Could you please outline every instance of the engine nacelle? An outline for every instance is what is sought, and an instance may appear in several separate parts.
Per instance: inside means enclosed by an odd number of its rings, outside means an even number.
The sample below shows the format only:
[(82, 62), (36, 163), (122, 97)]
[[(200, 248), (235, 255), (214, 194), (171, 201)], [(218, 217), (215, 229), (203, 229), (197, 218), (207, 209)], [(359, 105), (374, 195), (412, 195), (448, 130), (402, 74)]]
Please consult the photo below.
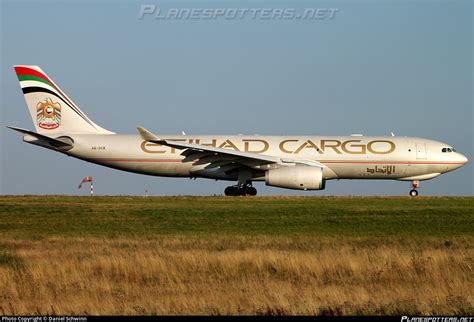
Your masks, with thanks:
[(265, 178), (266, 185), (284, 188), (302, 190), (323, 190), (325, 187), (325, 181), (323, 177), (323, 168), (315, 166), (309, 166), (300, 165), (296, 166), (287, 166), (266, 171)]

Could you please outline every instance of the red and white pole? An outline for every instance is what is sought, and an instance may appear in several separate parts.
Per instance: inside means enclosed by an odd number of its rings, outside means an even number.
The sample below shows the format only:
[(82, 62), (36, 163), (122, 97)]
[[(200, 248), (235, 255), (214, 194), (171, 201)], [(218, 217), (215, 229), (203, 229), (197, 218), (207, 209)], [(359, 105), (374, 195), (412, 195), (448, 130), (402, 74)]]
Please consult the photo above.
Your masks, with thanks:
[(91, 191), (91, 197), (92, 197), (94, 193), (93, 190), (93, 183), (91, 180), (90, 190), (91, 188), (90, 193)]

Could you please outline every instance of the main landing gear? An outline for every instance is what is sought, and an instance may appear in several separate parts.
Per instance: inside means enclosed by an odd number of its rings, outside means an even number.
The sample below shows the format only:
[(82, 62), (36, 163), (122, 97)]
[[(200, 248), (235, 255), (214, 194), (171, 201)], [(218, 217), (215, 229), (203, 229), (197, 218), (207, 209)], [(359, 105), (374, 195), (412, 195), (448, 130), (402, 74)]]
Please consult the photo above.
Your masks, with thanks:
[(413, 197), (419, 196), (418, 195), (418, 191), (415, 189), (419, 188), (420, 184), (419, 180), (414, 180), (411, 185), (412, 185), (413, 189), (411, 191), (410, 189), (409, 195)]
[(250, 182), (246, 182), (248, 183), (238, 185), (230, 186), (226, 187), (224, 192), (226, 196), (243, 196), (248, 195), (253, 196), (257, 195), (257, 191), (256, 188), (254, 188)]

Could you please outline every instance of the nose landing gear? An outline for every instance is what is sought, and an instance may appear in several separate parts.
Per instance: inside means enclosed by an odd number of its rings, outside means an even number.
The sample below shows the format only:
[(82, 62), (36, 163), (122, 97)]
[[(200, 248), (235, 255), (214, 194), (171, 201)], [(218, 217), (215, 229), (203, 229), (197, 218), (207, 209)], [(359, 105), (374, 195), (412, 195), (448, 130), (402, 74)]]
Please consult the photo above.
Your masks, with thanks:
[(413, 197), (418, 196), (418, 191), (415, 189), (419, 188), (420, 184), (419, 180), (414, 180), (411, 185), (412, 185), (413, 189), (411, 191), (410, 189), (409, 195)]
[(253, 187), (251, 183), (244, 183), (246, 184), (230, 186), (226, 187), (224, 192), (226, 196), (243, 196), (248, 195), (253, 196), (257, 195), (257, 189)]

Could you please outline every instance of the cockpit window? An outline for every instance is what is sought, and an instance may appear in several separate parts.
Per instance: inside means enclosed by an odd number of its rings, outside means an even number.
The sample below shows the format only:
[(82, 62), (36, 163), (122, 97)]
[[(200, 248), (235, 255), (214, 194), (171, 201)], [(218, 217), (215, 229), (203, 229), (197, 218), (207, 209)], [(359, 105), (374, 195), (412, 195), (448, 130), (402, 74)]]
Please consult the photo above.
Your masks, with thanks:
[(447, 153), (451, 152), (455, 152), (457, 151), (453, 148), (448, 148), (444, 147), (446, 148), (442, 148), (442, 152), (444, 153), (449, 152)]

